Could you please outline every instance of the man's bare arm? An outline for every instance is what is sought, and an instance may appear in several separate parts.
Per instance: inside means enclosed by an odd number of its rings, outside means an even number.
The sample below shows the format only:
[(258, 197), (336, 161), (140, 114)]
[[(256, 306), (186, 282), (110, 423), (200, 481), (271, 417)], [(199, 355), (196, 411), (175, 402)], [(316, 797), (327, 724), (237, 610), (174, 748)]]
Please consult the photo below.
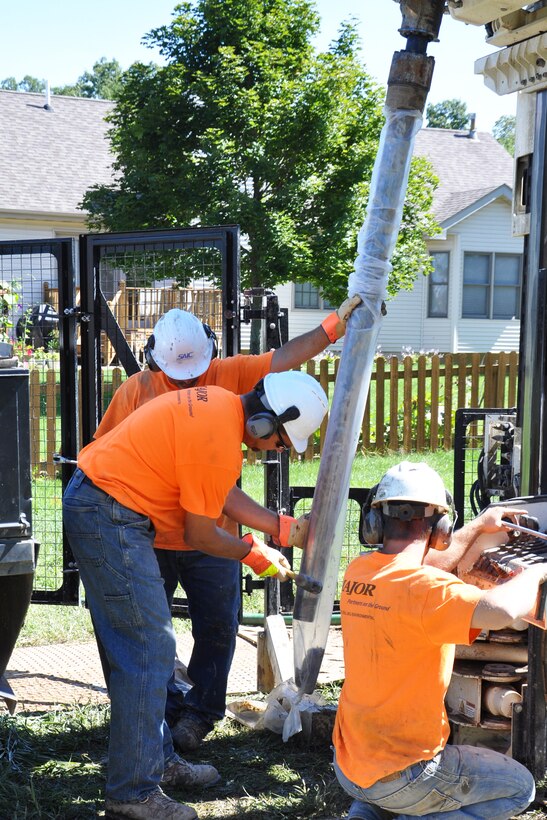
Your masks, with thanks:
[(480, 515), (470, 521), (454, 533), (449, 548), (443, 551), (429, 550), (426, 556), (424, 563), (446, 571), (451, 572), (456, 568), (462, 558), (480, 536), (487, 533), (506, 532), (503, 527), (502, 518), (510, 519), (516, 522), (516, 516), (526, 514), (526, 510), (521, 510), (500, 506), (492, 506), (483, 511)]
[(515, 620), (534, 613), (540, 584), (547, 580), (547, 564), (537, 564), (523, 571), (514, 578), (483, 593), (475, 609), (471, 624), (472, 628), (487, 629), (501, 629), (508, 626)]

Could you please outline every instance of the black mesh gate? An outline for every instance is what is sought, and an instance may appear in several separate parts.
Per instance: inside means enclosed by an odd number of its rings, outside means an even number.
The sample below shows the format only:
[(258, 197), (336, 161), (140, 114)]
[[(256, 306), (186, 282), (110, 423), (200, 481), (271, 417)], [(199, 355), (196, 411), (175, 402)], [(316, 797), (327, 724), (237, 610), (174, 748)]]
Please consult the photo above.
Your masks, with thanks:
[(175, 306), (192, 312), (217, 331), (221, 356), (233, 355), (239, 348), (239, 228), (235, 226), (81, 236), (78, 243), (73, 239), (32, 240), (20, 243), (0, 242), (0, 341), (10, 342), (20, 363), (29, 368), (33, 534), (39, 545), (32, 601), (43, 603), (79, 603), (79, 579), (62, 526), (62, 492), (75, 467), (72, 463), (81, 447), (90, 441), (114, 388), (126, 376), (138, 371), (143, 361), (143, 347), (160, 315)]
[(231, 356), (239, 351), (239, 230), (237, 226), (115, 234), (90, 234), (80, 238), (81, 292), (82, 430), (82, 445), (90, 441), (110, 397), (112, 388), (108, 378), (110, 368), (119, 364), (127, 375), (137, 372), (143, 362), (143, 348), (159, 316), (173, 308), (188, 310), (210, 325), (219, 337), (219, 356)]
[(32, 497), (33, 505), (33, 534), (39, 545), (33, 596), (35, 602), (62, 603), (78, 601), (78, 575), (74, 568), (70, 550), (63, 536), (61, 509), (63, 482), (62, 471), (53, 459), (56, 452), (75, 453), (77, 444), (77, 377), (75, 335), (75, 240), (71, 239), (28, 240), (20, 243), (0, 242), (0, 335), (13, 344), (15, 353), (20, 363), (29, 368)]

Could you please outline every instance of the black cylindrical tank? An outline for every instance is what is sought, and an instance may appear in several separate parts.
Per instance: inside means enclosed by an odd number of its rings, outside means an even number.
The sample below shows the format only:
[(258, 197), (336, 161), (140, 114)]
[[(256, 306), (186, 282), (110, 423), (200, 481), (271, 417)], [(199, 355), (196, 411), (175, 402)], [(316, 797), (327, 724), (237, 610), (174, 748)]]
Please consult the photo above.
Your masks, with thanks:
[[(31, 535), (32, 516), (31, 491), (29, 400), (29, 376), (27, 370), (17, 367), (2, 367), (2, 358), (0, 358), (0, 678), (4, 674), (30, 604), (34, 573), (34, 542)], [(13, 365), (13, 358), (8, 363)]]

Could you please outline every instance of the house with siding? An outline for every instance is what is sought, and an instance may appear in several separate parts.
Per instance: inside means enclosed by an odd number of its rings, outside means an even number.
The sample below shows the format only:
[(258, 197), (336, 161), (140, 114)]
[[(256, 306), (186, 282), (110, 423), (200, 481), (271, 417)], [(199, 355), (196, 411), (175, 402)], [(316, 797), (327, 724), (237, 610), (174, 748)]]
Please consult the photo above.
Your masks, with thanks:
[(105, 117), (113, 107), (112, 101), (56, 96), (0, 90), (0, 116), (2, 123), (2, 148), (0, 155), (0, 239), (16, 240), (34, 238), (71, 237), (86, 231), (86, 213), (78, 207), (86, 190), (92, 185), (112, 183), (112, 161)]
[[(412, 292), (402, 292), (388, 303), (388, 312), (382, 323), (379, 341), (383, 353), (400, 353), (403, 347), (448, 352), (518, 350), (522, 239), (511, 236), (513, 159), (490, 134), (425, 128), (416, 136), (415, 153), (428, 157), (441, 181), (434, 198), (434, 211), (443, 232), (427, 241), (436, 269), (431, 277), (418, 276)], [(2, 151), (0, 155), (0, 239), (15, 241), (33, 238), (76, 237), (87, 230), (86, 215), (78, 206), (89, 186), (113, 181), (112, 160), (105, 118), (114, 105), (108, 101), (6, 91), (0, 90), (0, 114), (3, 124)], [(281, 307), (288, 311), (291, 338), (316, 326), (331, 311), (318, 290), (309, 283), (288, 283), (276, 289)], [(38, 282), (26, 276), (25, 305), (42, 301)], [(247, 328), (243, 328), (242, 349), (246, 347)], [(9, 271), (0, 271), (1, 278), (9, 278)]]
[[(512, 207), (513, 159), (490, 133), (426, 128), (417, 133), (414, 154), (429, 158), (440, 181), (434, 197), (433, 210), (442, 232), (426, 242), (433, 259), (434, 273), (427, 277), (418, 275), (412, 292), (401, 292), (387, 304), (387, 314), (382, 323), (378, 344), (383, 354), (400, 353), (404, 349), (445, 352), (496, 352), (518, 350), (523, 240), (511, 234)], [(313, 328), (328, 312), (319, 291), (310, 284), (289, 283), (276, 289), (281, 306), (288, 310), (291, 337)]]
[[(109, 184), (113, 179), (112, 161), (105, 117), (114, 105), (109, 101), (28, 93), (0, 90), (0, 119), (2, 123), (2, 148), (0, 152), (0, 240), (23, 242), (27, 240), (77, 237), (88, 230), (86, 223), (87, 214), (78, 207), (85, 192), (92, 184)], [(43, 283), (37, 271), (51, 270), (49, 283), (55, 286), (57, 279), (56, 259), (47, 253), (40, 254), (40, 260), (25, 253), (0, 259), (0, 280), (22, 279), (24, 291), (20, 294), (23, 310), (40, 303), (44, 300)]]

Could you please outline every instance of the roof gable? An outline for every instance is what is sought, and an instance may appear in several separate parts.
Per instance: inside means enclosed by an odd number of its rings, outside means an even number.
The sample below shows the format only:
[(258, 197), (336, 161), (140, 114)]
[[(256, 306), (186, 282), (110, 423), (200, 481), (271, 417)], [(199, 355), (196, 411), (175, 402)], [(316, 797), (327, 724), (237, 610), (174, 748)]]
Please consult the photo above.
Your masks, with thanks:
[(424, 128), (416, 136), (414, 154), (429, 159), (439, 179), (439, 185), (434, 194), (433, 211), (436, 218), (443, 227), (448, 227), (476, 210), (480, 201), (481, 207), (499, 196), (511, 196), (513, 180), (513, 158), (489, 132), (478, 132), (473, 139), (468, 132), (446, 129)]
[(3, 124), (0, 157), (0, 211), (83, 215), (78, 206), (86, 190), (93, 184), (109, 184), (112, 180), (112, 156), (106, 134), (108, 126), (104, 118), (113, 108), (114, 102), (84, 98), (52, 96), (49, 110), (45, 106), (45, 95), (19, 92), (0, 91), (0, 117)]

